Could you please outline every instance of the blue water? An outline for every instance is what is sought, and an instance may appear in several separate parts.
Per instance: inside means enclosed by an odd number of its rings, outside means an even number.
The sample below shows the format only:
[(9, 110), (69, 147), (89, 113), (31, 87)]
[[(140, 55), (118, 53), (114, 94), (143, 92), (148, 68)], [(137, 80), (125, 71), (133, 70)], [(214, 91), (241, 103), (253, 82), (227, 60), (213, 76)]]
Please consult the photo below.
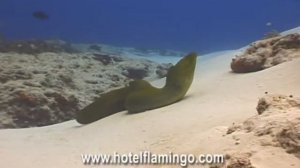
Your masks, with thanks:
[[(68, 41), (85, 43), (86, 42), (93, 43), (97, 42), (120, 46), (127, 46), (141, 48), (149, 48), (172, 49), (186, 51), (192, 50), (204, 53), (221, 50), (238, 48), (252, 41), (263, 37), (265, 33), (273, 29), (280, 31), (296, 27), (300, 25), (300, 0), (185, 0), (0, 0), (0, 32), (8, 39), (49, 38), (63, 39)], [(39, 10), (45, 11), (49, 16), (49, 20), (39, 20), (31, 16), (33, 12)], [(271, 22), (272, 26), (266, 26), (266, 22)]]

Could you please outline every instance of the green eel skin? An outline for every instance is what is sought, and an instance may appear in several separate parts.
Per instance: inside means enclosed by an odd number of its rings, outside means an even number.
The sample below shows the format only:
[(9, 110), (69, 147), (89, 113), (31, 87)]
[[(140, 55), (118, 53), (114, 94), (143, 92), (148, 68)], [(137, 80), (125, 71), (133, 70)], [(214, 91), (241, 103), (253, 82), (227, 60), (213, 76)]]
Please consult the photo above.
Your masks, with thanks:
[(135, 113), (144, 111), (164, 106), (171, 104), (180, 100), (184, 97), (190, 86), (193, 80), (194, 72), (196, 64), (196, 57), (197, 57), (196, 53), (192, 53), (182, 59), (174, 66), (169, 69), (166, 80), (166, 84), (163, 88), (159, 89), (152, 86), (146, 81), (142, 80), (138, 81), (134, 81), (136, 86), (130, 85), (131, 91), (127, 98), (126, 97), (125, 106), (129, 113)]
[(130, 113), (136, 113), (161, 107), (174, 103), (180, 100), (184, 97), (190, 86), (193, 80), (196, 63), (197, 53), (190, 53), (182, 59), (174, 66), (169, 69), (166, 79), (166, 85), (162, 88), (158, 88), (154, 87), (148, 82), (144, 80), (136, 80), (129, 83), (129, 86), (122, 88), (114, 90), (104, 94), (94, 102), (83, 109), (78, 113), (76, 118), (77, 122), (83, 124), (87, 124), (108, 116), (121, 111), (126, 110)]
[(104, 94), (94, 102), (90, 104), (84, 108), (78, 113), (76, 118), (77, 122), (81, 123), (82, 124), (87, 124), (98, 120), (103, 118), (121, 111), (126, 110), (124, 105), (125, 101), (126, 98), (129, 92), (129, 86), (122, 88), (110, 91), (110, 92)]

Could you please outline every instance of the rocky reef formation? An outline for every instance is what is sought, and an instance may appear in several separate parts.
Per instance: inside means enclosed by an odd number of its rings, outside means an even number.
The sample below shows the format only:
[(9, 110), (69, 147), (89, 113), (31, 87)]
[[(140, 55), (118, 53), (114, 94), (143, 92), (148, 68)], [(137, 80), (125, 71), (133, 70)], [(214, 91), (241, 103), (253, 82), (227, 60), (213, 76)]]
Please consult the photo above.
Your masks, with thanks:
[(170, 57), (168, 56), (175, 57), (180, 57), (184, 55), (185, 53), (181, 51), (172, 50), (166, 49), (154, 49), (142, 48), (124, 47), (120, 47), (97, 43), (93, 43), (95, 44), (73, 44), (71, 45), (79, 49), (83, 52), (92, 52), (113, 55), (125, 55), (139, 57), (137, 56), (141, 56), (152, 57), (159, 56)]
[(287, 96), (283, 95), (266, 95), (259, 100), (257, 107), (258, 115), (252, 117), (248, 119), (244, 122), (240, 124), (234, 124), (228, 129), (227, 134), (233, 134), (237, 135), (242, 132), (246, 134), (250, 134), (259, 140), (260, 145), (265, 146), (279, 147), (284, 149), (288, 153), (300, 158), (300, 98), (295, 98), (291, 95)]
[[(74, 53), (62, 52), (57, 53), (60, 49), (52, 53), (50, 48), (47, 52), (28, 52), (18, 52), (14, 50), (12, 52), (0, 53), (0, 128), (19, 128), (41, 126), (58, 123), (75, 118), (75, 113), (92, 102), (104, 92), (114, 88), (123, 86), (127, 84), (132, 80), (137, 78), (150, 81), (164, 76), (164, 71), (168, 68), (166, 64), (161, 64), (143, 59), (135, 59), (122, 56), (87, 52)], [(10, 50), (6, 47), (6, 51)]]
[(1, 41), (0, 39), (0, 52), (6, 53), (7, 52), (14, 52), (22, 54), (37, 54), (45, 52), (52, 52), (57, 53), (61, 52), (72, 53), (80, 52), (75, 48), (71, 46), (71, 44), (61, 40), (28, 40), (8, 41)]
[(253, 72), (265, 69), (293, 59), (300, 57), (300, 34), (290, 34), (285, 36), (278, 36), (271, 38), (264, 39), (251, 44), (242, 55), (238, 55), (235, 59), (234, 57), (231, 63), (231, 68), (233, 72), (238, 73), (242, 73)]

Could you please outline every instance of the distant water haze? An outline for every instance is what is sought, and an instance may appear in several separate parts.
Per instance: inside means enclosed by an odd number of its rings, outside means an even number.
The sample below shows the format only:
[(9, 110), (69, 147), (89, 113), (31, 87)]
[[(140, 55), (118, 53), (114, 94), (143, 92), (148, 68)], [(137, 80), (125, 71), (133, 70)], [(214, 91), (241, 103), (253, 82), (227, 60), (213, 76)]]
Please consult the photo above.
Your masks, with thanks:
[[(65, 0), (0, 0), (0, 33), (4, 35), (6, 39), (51, 38), (68, 40), (68, 41), (84, 43), (103, 43), (112, 45), (142, 48), (148, 48), (169, 49), (185, 51), (197, 51), (200, 53), (206, 53), (221, 50), (234, 49), (245, 45), (252, 41), (263, 37), (264, 34), (274, 29), (280, 31), (296, 27), (300, 25), (300, 0), (251, 0), (246, 1), (238, 0), (229, 0), (225, 1), (215, 0), (191, 0), (187, 1), (179, 0), (166, 1), (160, 0), (92, 0), (88, 1), (78, 0), (69, 1)], [(43, 11), (52, 19), (42, 21), (32, 17), (32, 13), (36, 11)]]

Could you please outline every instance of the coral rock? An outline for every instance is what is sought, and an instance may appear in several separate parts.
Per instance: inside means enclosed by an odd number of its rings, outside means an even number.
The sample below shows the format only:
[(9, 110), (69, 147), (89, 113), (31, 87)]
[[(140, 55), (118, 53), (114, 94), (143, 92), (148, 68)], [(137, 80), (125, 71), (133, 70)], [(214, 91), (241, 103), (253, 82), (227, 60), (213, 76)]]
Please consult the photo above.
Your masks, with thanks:
[(264, 58), (257, 55), (250, 55), (246, 57), (244, 57), (246, 56), (233, 59), (231, 64), (231, 68), (234, 72), (238, 73), (253, 72), (258, 71), (263, 69), (263, 67), (265, 60)]
[(248, 119), (241, 124), (230, 126), (227, 132), (232, 134), (235, 132), (245, 131), (250, 134), (250, 132), (254, 136), (260, 138), (261, 145), (269, 145), (275, 147), (279, 147), (284, 148), (286, 152), (294, 155), (300, 159), (300, 99), (289, 96), (279, 95), (268, 95), (263, 96), (259, 101), (257, 108), (259, 115), (254, 116)]
[(239, 55), (234, 58), (231, 63), (231, 67), (232, 71), (238, 73), (242, 73), (253, 72), (265, 69), (293, 59), (299, 57), (300, 57), (300, 34), (291, 34), (284, 36), (278, 36), (258, 41), (250, 45), (242, 55)]
[[(155, 71), (160, 64), (143, 59), (136, 59), (104, 53), (99, 53), (101, 57), (89, 52), (83, 53), (60, 53), (50, 52), (51, 47), (48, 52), (42, 52), (46, 50), (37, 50), (43, 53), (31, 54), (9, 53), (0, 53), (0, 128), (20, 128), (42, 126), (53, 124), (69, 120), (74, 119), (76, 112), (93, 101), (95, 97), (99, 97), (101, 94), (114, 88), (123, 86), (127, 84), (134, 78), (144, 78), (146, 75), (146, 80), (153, 80), (159, 78)], [(47, 41), (47, 45), (54, 46), (58, 46), (54, 51), (62, 51), (59, 46), (68, 45), (61, 41)], [(142, 72), (131, 71), (136, 68)], [(122, 75), (125, 71), (128, 76)], [(105, 62), (107, 65), (103, 66)]]

